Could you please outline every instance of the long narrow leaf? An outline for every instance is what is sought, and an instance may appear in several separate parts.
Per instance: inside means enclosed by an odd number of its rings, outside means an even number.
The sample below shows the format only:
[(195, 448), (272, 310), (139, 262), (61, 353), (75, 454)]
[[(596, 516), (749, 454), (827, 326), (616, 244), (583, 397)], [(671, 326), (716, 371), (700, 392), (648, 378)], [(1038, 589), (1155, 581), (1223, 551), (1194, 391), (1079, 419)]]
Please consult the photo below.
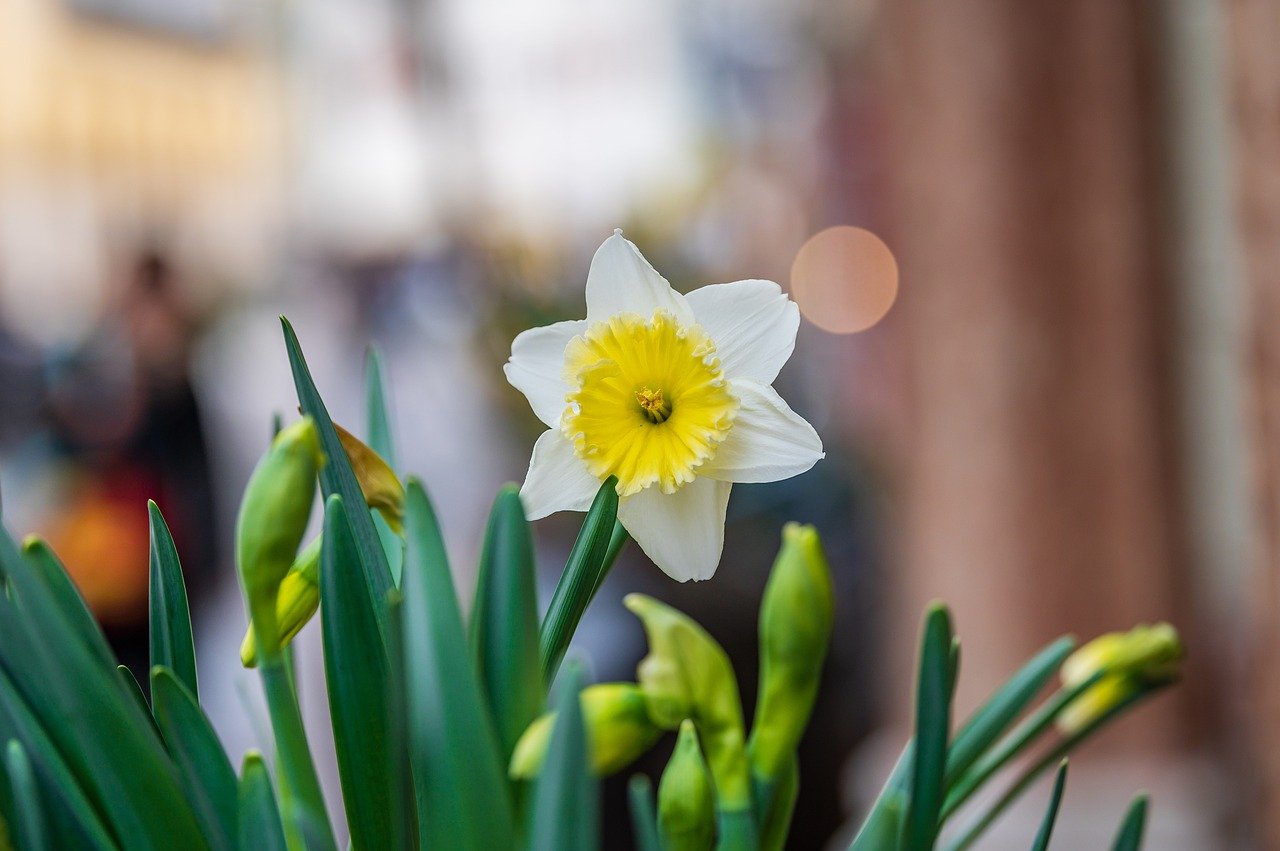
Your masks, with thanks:
[(1032, 851), (1047, 851), (1059, 809), (1066, 781), (1068, 766), (1068, 761), (1064, 759), (1060, 764), (1055, 780), (1049, 804), (1032, 847)]
[[(314, 383), (295, 332), (288, 320), (280, 317), (299, 402), (303, 412), (313, 418), (327, 461), (320, 473), (321, 490), (326, 498), (336, 493), (342, 497), (360, 556), (361, 573), (368, 586), (371, 599), (382, 601), (394, 585), (386, 555), (358, 482), (331, 419)], [(385, 611), (378, 606), (379, 628), (385, 633)]]
[(140, 684), (130, 668), (124, 665), (117, 665), (116, 670), (120, 681), (127, 692), (141, 710), (154, 730), (159, 736), (159, 729), (155, 724), (151, 708)]
[(343, 789), (343, 797), (354, 847), (361, 849), (404, 848), (401, 783), (395, 775), (402, 767), (399, 751), (394, 751), (388, 702), (389, 672), (373, 600), (359, 574), (359, 556), (341, 496), (333, 495), (326, 503), (320, 577), (325, 668), (337, 760)]
[(98, 657), (104, 665), (115, 667), (117, 660), (99, 626), (62, 563), (44, 540), (36, 536), (29, 536), (23, 543), (23, 555), (35, 569), (48, 587), (60, 610), (94, 655)]
[(155, 502), (148, 500), (150, 533), (149, 596), (150, 619), (149, 626), (151, 667), (161, 666), (169, 668), (198, 702), (198, 690), (194, 644), (188, 601), (180, 561), (168, 526)]
[(498, 735), (503, 763), (508, 762), (518, 739), (543, 708), (543, 688), (539, 665), (539, 641), (533, 546), (517, 486), (507, 485), (500, 490), (491, 511), (484, 540), (471, 623), (471, 644), (488, 709)]
[(952, 631), (949, 613), (944, 606), (935, 604), (927, 613), (921, 647), (916, 700), (915, 756), (904, 846), (909, 851), (927, 851), (932, 848), (936, 839), (945, 788), (944, 777), (949, 732), (952, 671)]
[(240, 848), (244, 851), (287, 851), (281, 820), (267, 770), (259, 753), (252, 751), (246, 754), (239, 784), (238, 804), (240, 837)]
[(1113, 851), (1138, 851), (1141, 847), (1145, 829), (1148, 805), (1148, 799), (1146, 795), (1139, 795), (1133, 800), (1128, 809), (1123, 820), (1118, 834), (1113, 845)]
[(151, 685), (154, 715), (186, 790), (211, 846), (235, 851), (238, 840), (238, 790), (234, 770), (212, 726), (194, 696), (172, 671), (162, 666), (152, 668)]
[(621, 548), (621, 543), (614, 549), (610, 545), (614, 535), (618, 503), (615, 477), (609, 477), (601, 486), (587, 514), (567, 561), (541, 626), (541, 660), (544, 683), (552, 682), (584, 612), (612, 565), (612, 560)]
[(511, 808), (495, 733), (485, 711), (476, 675), (472, 667), (456, 595), (435, 515), (419, 481), (409, 479), (406, 497), (407, 557), (403, 579), (404, 611), (404, 661), (410, 724), (409, 743), (418, 804), (420, 837), (423, 847), (482, 851), (511, 847), (514, 835)]
[(552, 731), (546, 757), (534, 787), (527, 846), (531, 849), (574, 849), (581, 851), (599, 847), (599, 783), (590, 773), (586, 736), (579, 693), (583, 684), (580, 665), (571, 664), (561, 682), (557, 702), (557, 722)]
[(25, 750), (19, 741), (11, 739), (7, 744), (5, 754), (5, 765), (15, 813), (14, 826), (16, 830), (17, 848), (34, 850), (52, 848), (48, 843), (45, 816), (35, 778)]
[(634, 839), (638, 851), (661, 851), (660, 841), (656, 821), (653, 787), (650, 778), (642, 773), (631, 776), (628, 785), (628, 799)]
[[(397, 469), (395, 446), (390, 421), (388, 397), (382, 359), (377, 349), (371, 346), (367, 353), (365, 377), (367, 436), (367, 443), (393, 470)], [(403, 541), (387, 524), (380, 514), (374, 512), (373, 521), (387, 558), (393, 582), (398, 586), (402, 575), (403, 559)]]
[[(905, 799), (911, 780), (914, 763), (914, 740), (905, 746), (888, 778), (877, 795), (850, 847), (850, 851), (877, 851), (881, 849), (896, 849), (901, 838), (903, 817), (905, 813)], [(892, 844), (887, 844), (887, 836), (892, 836)]]

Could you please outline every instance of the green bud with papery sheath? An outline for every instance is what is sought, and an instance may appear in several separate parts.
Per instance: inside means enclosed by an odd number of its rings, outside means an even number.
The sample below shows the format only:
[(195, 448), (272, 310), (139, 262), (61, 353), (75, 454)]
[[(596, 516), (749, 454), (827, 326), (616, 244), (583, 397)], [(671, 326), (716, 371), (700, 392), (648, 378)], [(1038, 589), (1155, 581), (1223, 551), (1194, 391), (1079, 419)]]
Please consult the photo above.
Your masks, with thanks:
[(676, 729), (686, 717), (695, 723), (715, 782), (721, 808), (733, 810), (751, 806), (751, 785), (744, 741), (742, 714), (737, 683), (730, 661), (722, 648), (700, 625), (684, 614), (652, 598), (639, 594), (629, 594), (623, 604), (642, 620), (649, 643), (649, 653), (638, 666), (637, 673), (653, 719), (663, 729)]
[(660, 781), (658, 793), (658, 825), (664, 851), (706, 851), (713, 847), (715, 836), (715, 797), (713, 780), (703, 756), (694, 723), (686, 719), (681, 725), (677, 743)]
[(833, 595), (830, 574), (816, 529), (789, 522), (783, 530), (783, 542), (765, 590), (759, 617), (760, 675), (756, 712), (749, 744), (749, 753), (754, 773), (765, 778), (778, 778), (788, 765), (808, 723), (816, 696), (832, 629)]
[[(592, 770), (597, 776), (608, 776), (624, 768), (648, 750), (663, 733), (650, 719), (645, 698), (639, 687), (631, 683), (605, 683), (588, 686), (580, 692), (580, 696)], [(521, 779), (533, 778), (540, 771), (555, 723), (556, 713), (552, 712), (543, 715), (530, 724), (516, 744), (509, 768), (510, 777)]]
[(318, 472), (324, 461), (317, 431), (311, 417), (305, 417), (278, 433), (251, 476), (243, 497), (236, 529), (237, 565), (248, 604), (250, 618), (260, 642), (267, 642), (274, 652), (279, 646), (279, 627), (276, 615), (276, 596), (281, 583), (293, 564), (310, 516)]
[[(303, 549), (280, 584), (276, 597), (276, 614), (280, 647), (286, 646), (312, 618), (318, 609), (320, 601), (319, 572), (322, 538), (318, 537)], [(254, 629), (251, 623), (247, 630), (241, 646), (241, 659), (244, 666), (250, 669), (257, 664), (257, 653)]]
[(1068, 705), (1056, 719), (1058, 727), (1066, 734), (1078, 732), (1139, 692), (1166, 685), (1178, 678), (1184, 649), (1176, 629), (1166, 622), (1153, 625), (1138, 625), (1128, 632), (1114, 632), (1099, 636), (1074, 652), (1063, 664), (1060, 672), (1064, 687), (1081, 685), (1102, 671), (1103, 676)]

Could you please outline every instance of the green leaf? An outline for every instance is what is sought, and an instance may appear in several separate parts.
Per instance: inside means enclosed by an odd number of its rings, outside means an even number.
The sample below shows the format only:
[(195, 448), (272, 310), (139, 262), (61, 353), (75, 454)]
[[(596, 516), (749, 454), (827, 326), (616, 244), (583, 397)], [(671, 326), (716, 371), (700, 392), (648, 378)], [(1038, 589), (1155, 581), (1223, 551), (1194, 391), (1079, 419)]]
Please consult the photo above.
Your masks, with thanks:
[(904, 793), (894, 791), (881, 797), (866, 819), (850, 847), (850, 851), (896, 851), (901, 845), (906, 805)]
[(614, 538), (618, 502), (615, 477), (611, 476), (601, 485), (585, 518), (542, 622), (540, 640), (543, 682), (547, 684), (552, 682), (582, 616), (611, 567), (626, 538), (624, 531), (615, 546), (610, 546)]
[(156, 503), (148, 499), (150, 534), (149, 599), (150, 616), (149, 621), (151, 667), (162, 666), (170, 669), (198, 702), (198, 689), (193, 635), (186, 591), (180, 561), (169, 529)]
[[(385, 377), (381, 355), (376, 348), (370, 346), (366, 359), (365, 385), (366, 393), (367, 443), (393, 470), (397, 469), (395, 448), (390, 420)], [(399, 586), (403, 564), (403, 540), (388, 526), (379, 513), (373, 513), (374, 524), (387, 557), (392, 579)]]
[[(313, 418), (327, 461), (319, 473), (322, 492), (326, 498), (336, 493), (342, 497), (360, 557), (361, 574), (368, 586), (370, 599), (383, 601), (394, 586), (387, 558), (359, 484), (328, 413), (314, 383), (294, 330), (288, 320), (280, 317), (299, 401), (303, 412)], [(385, 634), (385, 610), (380, 606), (375, 609), (378, 614), (380, 630)]]
[(1063, 794), (1068, 768), (1068, 761), (1064, 758), (1060, 764), (1056, 776), (1049, 804), (1032, 847), (1032, 851), (1047, 851)]
[(157, 665), (150, 674), (154, 716), (198, 818), (211, 845), (234, 851), (238, 842), (238, 790), (234, 770), (210, 722), (193, 695), (171, 670)]
[(513, 846), (514, 837), (511, 807), (495, 732), (487, 716), (469, 651), (448, 562), (434, 512), (419, 480), (409, 479), (406, 495), (406, 559), (403, 580), (404, 673), (407, 689), (410, 758), (413, 766), (419, 817), (420, 840), (423, 847), (485, 851)]
[(635, 843), (638, 851), (661, 851), (660, 841), (657, 829), (653, 787), (650, 778), (642, 774), (636, 774), (631, 777), (628, 784), (628, 799)]
[(1122, 822), (1119, 832), (1112, 847), (1114, 851), (1137, 851), (1141, 847), (1146, 823), (1148, 804), (1148, 796), (1139, 794), (1131, 803)]
[(389, 704), (390, 673), (373, 601), (359, 573), (359, 556), (341, 496), (333, 495), (326, 502), (320, 578), (325, 669), (336, 754), (353, 846), (361, 849), (402, 848), (407, 844), (401, 833), (405, 822), (400, 812), (402, 782), (397, 779), (402, 751), (394, 745)]
[(119, 678), (125, 689), (131, 696), (147, 718), (149, 723), (159, 736), (159, 729), (155, 724), (151, 709), (146, 696), (131, 669), (124, 665), (117, 665), (116, 668)]
[[(30, 707), (98, 808), (111, 820), (116, 834), (130, 848), (206, 848), (196, 820), (184, 796), (175, 771), (146, 713), (124, 688), (118, 673), (102, 663), (34, 567), (23, 558), (7, 533), (0, 529), (0, 567), (7, 579), (10, 597), (0, 597), (0, 661), (24, 703)], [(130, 778), (129, 784), (118, 781), (123, 775)]]
[(533, 546), (517, 486), (508, 484), (499, 491), (490, 514), (482, 550), (471, 623), (471, 643), (482, 688), (498, 736), (503, 764), (508, 762), (520, 736), (543, 709), (543, 687), (539, 665), (539, 641)]
[(60, 560), (44, 540), (35, 536), (29, 536), (23, 543), (23, 555), (36, 570), (49, 589), (59, 608), (75, 631), (80, 634), (89, 650), (106, 665), (113, 667), (117, 664), (116, 658), (98, 624)]
[(260, 754), (255, 751), (251, 751), (245, 755), (238, 796), (240, 848), (246, 851), (287, 851), (280, 815), (276, 803), (269, 776)]
[(1046, 646), (1007, 680), (968, 720), (955, 735), (947, 760), (947, 777), (949, 786), (964, 773), (1006, 731), (1009, 726), (1026, 708), (1038, 693), (1056, 674), (1062, 663), (1075, 647), (1075, 640), (1069, 637), (1062, 637)]
[(15, 814), (14, 825), (18, 848), (31, 850), (52, 848), (47, 841), (46, 820), (37, 785), (27, 753), (19, 741), (12, 739), (6, 745), (5, 764)]
[(952, 675), (952, 630), (949, 612), (942, 604), (934, 604), (926, 615), (920, 655), (916, 701), (915, 749), (910, 802), (906, 818), (904, 847), (910, 851), (927, 851), (933, 847), (939, 827), (939, 817), (945, 789), (944, 778), (949, 730)]
[(547, 755), (534, 786), (527, 845), (531, 849), (593, 849), (599, 845), (599, 782), (591, 775), (580, 697), (582, 675), (580, 665), (572, 664), (566, 671), (558, 689), (557, 722), (552, 732)]

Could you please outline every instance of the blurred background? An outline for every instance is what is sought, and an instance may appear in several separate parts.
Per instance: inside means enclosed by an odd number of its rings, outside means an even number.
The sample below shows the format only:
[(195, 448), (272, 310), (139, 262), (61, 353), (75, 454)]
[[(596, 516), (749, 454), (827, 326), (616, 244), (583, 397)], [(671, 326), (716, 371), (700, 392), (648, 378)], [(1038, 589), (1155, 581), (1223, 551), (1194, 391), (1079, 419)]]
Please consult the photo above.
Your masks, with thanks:
[[(539, 424), (500, 371), (518, 330), (580, 315), (591, 252), (618, 225), (678, 288), (756, 277), (780, 281), (807, 318), (778, 389), (823, 435), (829, 457), (797, 480), (734, 488), (724, 561), (712, 585), (675, 586), (631, 547), (585, 619), (577, 646), (599, 680), (631, 678), (645, 642), (619, 599), (641, 589), (695, 614), (733, 653), (748, 710), (755, 699), (755, 611), (783, 520), (815, 522), (828, 545), (838, 594), (836, 636), (814, 724), (802, 748), (802, 792), (792, 847), (843, 847), (907, 735), (917, 627), (929, 599), (950, 601), (965, 648), (959, 711), (971, 709), (1031, 652), (1063, 631), (1083, 637), (1163, 618), (1182, 629), (1190, 652), (1186, 682), (1126, 719), (1075, 760), (1057, 843), (1068, 848), (1103, 847), (1135, 789), (1154, 794), (1151, 848), (1280, 848), (1280, 51), (1280, 9), (1265, 0), (1025, 3), (1008, 0), (613, 0), (292, 0), (1, 0), (0, 23), (0, 485), (9, 528), (49, 536), (127, 662), (146, 670), (147, 497), (157, 499), (175, 531), (196, 613), (202, 695), (233, 754), (265, 741), (257, 681), (236, 660), (244, 621), (230, 558), (238, 494), (280, 415), (296, 406), (276, 315), (292, 318), (335, 419), (361, 430), (365, 346), (377, 344), (389, 370), (400, 460), (436, 493), (460, 588), (468, 597), (485, 511), (500, 482), (522, 479)], [(305, 709), (322, 750), (326, 715), (317, 629), (300, 638)], [(559, 515), (536, 525), (545, 602), (580, 518)], [(1002, 821), (985, 848), (1026, 848), (1048, 787)], [(629, 847), (629, 830), (617, 782), (607, 789), (607, 847)]]

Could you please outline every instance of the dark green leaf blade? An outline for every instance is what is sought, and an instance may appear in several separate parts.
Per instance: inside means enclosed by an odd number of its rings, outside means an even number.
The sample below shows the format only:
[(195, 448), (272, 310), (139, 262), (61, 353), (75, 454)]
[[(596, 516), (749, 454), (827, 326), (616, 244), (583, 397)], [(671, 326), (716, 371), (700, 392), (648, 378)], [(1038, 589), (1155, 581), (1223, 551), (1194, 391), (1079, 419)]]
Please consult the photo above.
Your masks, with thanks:
[(238, 789), (234, 770), (211, 724), (195, 698), (173, 672), (161, 665), (152, 669), (151, 680), (154, 715), (190, 800), (212, 846), (234, 851), (238, 841)]
[(562, 679), (556, 704), (557, 716), (541, 771), (534, 785), (527, 845), (531, 849), (593, 849), (599, 845), (599, 784), (590, 772), (581, 704), (582, 673), (579, 665), (571, 663)]
[[(382, 601), (394, 585), (387, 558), (357, 479), (308, 368), (298, 339), (290, 323), (282, 316), (281, 321), (299, 402), (303, 412), (313, 418), (327, 461), (320, 472), (321, 489), (326, 499), (336, 493), (343, 498), (360, 557), (361, 571), (372, 599)], [(385, 635), (385, 610), (378, 606), (379, 627)]]
[(23, 554), (42, 578), (68, 621), (90, 649), (104, 664), (114, 667), (118, 662), (98, 624), (60, 560), (44, 540), (36, 536), (30, 536), (23, 542)]
[(1057, 772), (1049, 804), (1032, 847), (1032, 851), (1047, 851), (1054, 826), (1060, 806), (1068, 770), (1068, 762), (1065, 758), (1061, 763)]
[(611, 546), (614, 536), (618, 502), (615, 477), (609, 477), (601, 486), (587, 514), (564, 568), (541, 626), (540, 651), (543, 680), (546, 685), (552, 682), (584, 612), (594, 596), (626, 539), (624, 531), (616, 546)]
[(161, 666), (169, 668), (198, 702), (198, 688), (193, 635), (187, 595), (180, 561), (168, 526), (155, 502), (148, 499), (150, 534), (149, 597), (149, 630), (151, 667)]
[(493, 503), (483, 545), (471, 625), (471, 643), (482, 688), (498, 736), (503, 764), (507, 763), (520, 736), (543, 709), (543, 688), (539, 665), (539, 640), (533, 547), (517, 485), (505, 485)]
[(635, 774), (630, 779), (628, 785), (628, 800), (635, 844), (639, 851), (662, 851), (656, 823), (656, 815), (652, 782), (649, 777), (643, 774)]
[(909, 851), (927, 851), (933, 847), (937, 835), (944, 790), (944, 777), (950, 721), (950, 705), (952, 670), (952, 631), (949, 612), (942, 604), (931, 606), (926, 616), (921, 648), (916, 697), (916, 722), (914, 764), (904, 846)]
[(456, 594), (435, 515), (420, 481), (409, 479), (406, 496), (407, 549), (403, 585), (404, 670), (408, 692), (409, 748), (413, 768), (419, 815), (420, 840), (423, 847), (482, 851), (513, 846), (514, 836), (511, 807), (495, 733), (485, 711), (479, 685), (471, 663)]
[(331, 719), (345, 807), (354, 848), (404, 848), (401, 783), (394, 774), (402, 768), (399, 752), (392, 749), (391, 718), (387, 700), (390, 686), (388, 665), (374, 603), (359, 573), (359, 555), (342, 497), (335, 495), (326, 500), (320, 577), (323, 648)]
[(18, 740), (9, 739), (5, 751), (5, 765), (15, 816), (13, 827), (16, 831), (17, 848), (34, 850), (51, 848), (47, 841), (46, 818), (33, 772), (26, 751)]
[(1137, 796), (1130, 805), (1123, 820), (1118, 834), (1113, 845), (1113, 851), (1137, 851), (1141, 848), (1146, 824), (1148, 805), (1148, 797), (1143, 794)]
[(252, 751), (245, 755), (238, 797), (240, 848), (244, 851), (287, 851), (281, 819), (267, 770), (259, 753)]
[[(393, 471), (397, 469), (395, 447), (391, 425), (387, 390), (382, 358), (376, 347), (369, 347), (366, 359), (365, 385), (366, 397), (367, 443), (387, 464)], [(387, 558), (393, 582), (398, 585), (401, 577), (403, 564), (403, 542), (400, 536), (393, 532), (379, 513), (374, 512), (373, 521)]]

